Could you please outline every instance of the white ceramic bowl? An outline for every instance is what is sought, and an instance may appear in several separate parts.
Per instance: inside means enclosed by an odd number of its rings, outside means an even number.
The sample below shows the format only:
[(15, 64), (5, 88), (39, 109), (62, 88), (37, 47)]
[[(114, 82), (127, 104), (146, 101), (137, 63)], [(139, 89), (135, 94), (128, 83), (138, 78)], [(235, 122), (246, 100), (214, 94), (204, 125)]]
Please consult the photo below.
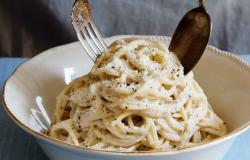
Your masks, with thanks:
[[(4, 88), (4, 106), (7, 113), (15, 123), (30, 134), (36, 137), (39, 144), (51, 160), (132, 160), (189, 160), (222, 160), (225, 154), (230, 147), (236, 137), (249, 128), (250, 112), (250, 67), (239, 59), (231, 54), (226, 52), (221, 51), (213, 47), (208, 46), (204, 55), (194, 71), (195, 77), (204, 90), (215, 111), (228, 124), (229, 133), (225, 136), (209, 143), (176, 151), (162, 152), (130, 153), (112, 152), (98, 151), (89, 149), (81, 148), (52, 139), (41, 133), (39, 131), (31, 117), (31, 110), (38, 110), (39, 106), (44, 106), (50, 115), (55, 105), (56, 97), (66, 84), (75, 78), (87, 74), (92, 65), (91, 61), (83, 51), (79, 43), (70, 44), (54, 48), (44, 52), (35, 57), (18, 67), (18, 68), (7, 81)], [(163, 37), (148, 36), (148, 38), (169, 43), (169, 38)], [(118, 36), (105, 39), (109, 43), (114, 40), (126, 37), (127, 36)]]

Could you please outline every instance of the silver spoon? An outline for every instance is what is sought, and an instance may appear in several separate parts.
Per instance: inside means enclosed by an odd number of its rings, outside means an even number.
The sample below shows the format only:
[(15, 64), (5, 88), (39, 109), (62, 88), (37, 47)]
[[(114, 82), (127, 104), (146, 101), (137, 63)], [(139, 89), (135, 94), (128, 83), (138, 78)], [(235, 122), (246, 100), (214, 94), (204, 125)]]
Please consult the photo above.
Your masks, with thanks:
[(184, 74), (186, 74), (197, 64), (203, 53), (208, 43), (211, 31), (212, 26), (210, 17), (205, 8), (203, 2), (203, 0), (199, 0), (199, 7), (193, 9), (186, 13), (179, 23), (174, 33), (171, 41), (169, 47), (169, 51), (174, 52), (172, 53), (176, 54), (184, 68)]

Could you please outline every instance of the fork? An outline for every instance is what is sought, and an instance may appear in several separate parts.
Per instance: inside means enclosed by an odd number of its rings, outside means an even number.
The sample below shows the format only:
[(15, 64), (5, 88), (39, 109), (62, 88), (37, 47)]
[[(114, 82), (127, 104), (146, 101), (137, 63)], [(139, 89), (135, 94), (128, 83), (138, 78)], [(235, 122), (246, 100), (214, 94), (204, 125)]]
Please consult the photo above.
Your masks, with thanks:
[(77, 34), (77, 36), (83, 48), (88, 55), (92, 60), (94, 62), (99, 55), (107, 49), (107, 46), (104, 41), (101, 35), (93, 22), (91, 17), (91, 13), (89, 5), (88, 0), (76, 0), (72, 8), (71, 16), (72, 24)]
[[(77, 36), (83, 48), (87, 53), (88, 55), (92, 60), (94, 62), (99, 55), (107, 49), (107, 46), (104, 41), (97, 29), (91, 18), (90, 9), (88, 4), (88, 0), (76, 0), (73, 6), (71, 16), (73, 26), (77, 34)], [(41, 133), (47, 133), (51, 124), (51, 120), (46, 110), (42, 105), (41, 99), (36, 98), (36, 100), (38, 104), (38, 109), (32, 109), (30, 110), (30, 114), (32, 121), (33, 125), (35, 125)]]

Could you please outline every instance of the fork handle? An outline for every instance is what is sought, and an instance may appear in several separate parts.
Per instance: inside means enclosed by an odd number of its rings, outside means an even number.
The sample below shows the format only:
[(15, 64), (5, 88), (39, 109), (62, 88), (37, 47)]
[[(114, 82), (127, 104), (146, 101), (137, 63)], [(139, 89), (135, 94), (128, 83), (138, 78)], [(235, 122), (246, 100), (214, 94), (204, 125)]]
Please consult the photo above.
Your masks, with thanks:
[(90, 9), (88, 0), (76, 0), (75, 3), (78, 2), (80, 10), (81, 10), (80, 14), (84, 17), (87, 22), (90, 22), (91, 20), (91, 10)]

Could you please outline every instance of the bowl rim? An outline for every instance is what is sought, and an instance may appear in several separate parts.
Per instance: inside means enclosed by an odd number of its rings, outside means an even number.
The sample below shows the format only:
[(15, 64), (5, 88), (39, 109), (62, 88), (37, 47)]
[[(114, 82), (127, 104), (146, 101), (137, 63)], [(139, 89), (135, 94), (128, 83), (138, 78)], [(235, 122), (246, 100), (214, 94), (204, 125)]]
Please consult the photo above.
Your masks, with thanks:
[[(15, 124), (25, 131), (33, 136), (38, 139), (47, 142), (52, 145), (54, 145), (71, 150), (82, 152), (94, 153), (95, 154), (115, 155), (138, 156), (148, 156), (148, 155), (152, 156), (171, 155), (200, 150), (214, 145), (222, 143), (239, 135), (245, 131), (250, 127), (250, 121), (233, 131), (223, 136), (205, 143), (199, 144), (195, 146), (178, 149), (167, 151), (156, 151), (132, 152), (112, 151), (98, 150), (85, 147), (82, 147), (67, 143), (51, 137), (45, 134), (38, 132), (27, 126), (18, 119), (10, 110), (6, 101), (6, 87), (11, 79), (18, 71), (22, 69), (23, 66), (27, 65), (35, 59), (47, 56), (54, 53), (53, 51), (59, 49), (74, 48), (79, 45), (79, 41), (55, 47), (48, 49), (33, 57), (21, 64), (17, 66), (15, 70), (11, 73), (9, 77), (5, 82), (3, 86), (2, 106), (7, 114), (12, 120)], [(232, 53), (225, 51), (219, 49), (210, 45), (205, 48), (218, 56), (222, 56), (226, 58), (230, 58), (236, 62), (244, 68), (250, 73), (250, 65)], [(108, 37), (104, 39), (113, 41), (115, 39), (121, 39), (129, 37), (148, 38), (154, 40), (158, 40), (166, 41), (172, 39), (166, 36), (144, 35), (118, 35), (116, 36)]]

